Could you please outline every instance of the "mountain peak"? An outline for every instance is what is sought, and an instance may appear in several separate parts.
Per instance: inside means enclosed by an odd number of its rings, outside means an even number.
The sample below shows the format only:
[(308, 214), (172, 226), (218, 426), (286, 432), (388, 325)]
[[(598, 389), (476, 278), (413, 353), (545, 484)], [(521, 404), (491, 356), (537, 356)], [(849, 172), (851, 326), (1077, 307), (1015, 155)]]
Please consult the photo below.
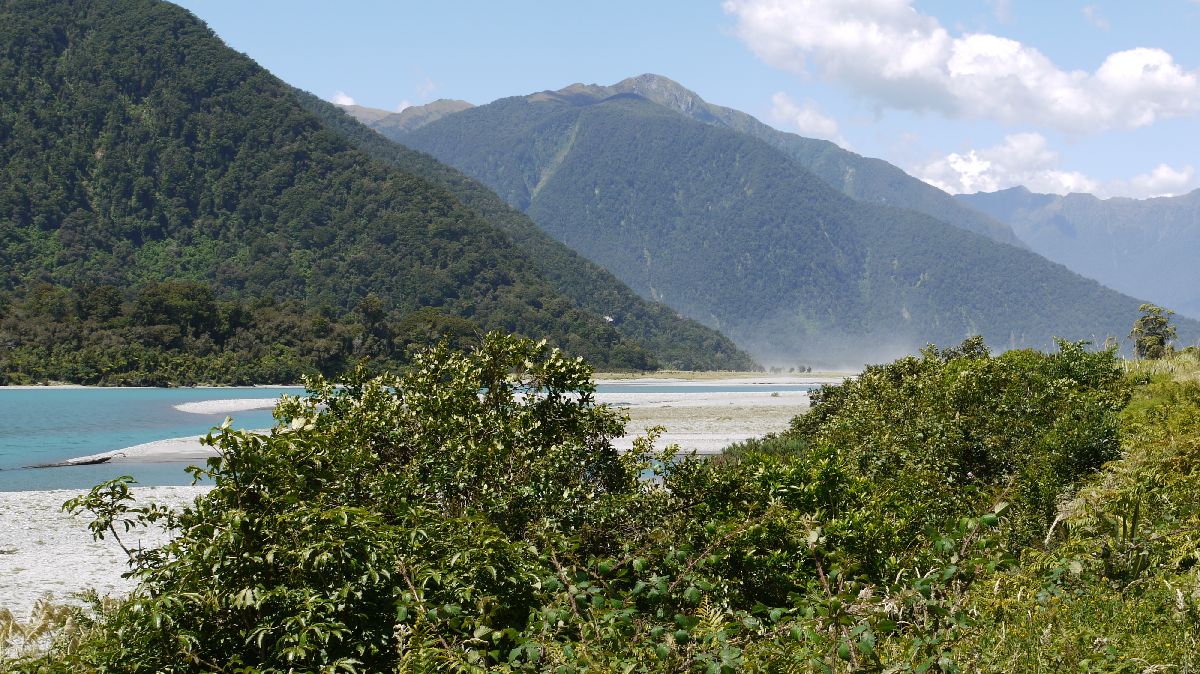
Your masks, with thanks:
[(466, 101), (454, 99), (438, 99), (426, 104), (406, 107), (398, 112), (394, 112), (355, 105), (336, 104), (348, 114), (364, 124), (378, 130), (393, 129), (400, 133), (414, 130), (445, 116), (474, 107), (474, 105)]
[(710, 106), (699, 95), (665, 76), (647, 73), (623, 80), (609, 88), (618, 93), (635, 93), (659, 104), (689, 116), (695, 116), (698, 111), (705, 117), (712, 117)]

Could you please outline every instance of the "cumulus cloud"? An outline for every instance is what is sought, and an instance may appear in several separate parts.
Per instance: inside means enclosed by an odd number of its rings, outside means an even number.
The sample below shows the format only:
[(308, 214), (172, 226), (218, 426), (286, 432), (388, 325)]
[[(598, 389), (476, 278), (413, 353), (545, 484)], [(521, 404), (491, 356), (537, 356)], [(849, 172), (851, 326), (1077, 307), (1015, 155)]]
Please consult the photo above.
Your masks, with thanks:
[(1125, 180), (1100, 181), (1080, 172), (1060, 169), (1058, 153), (1050, 148), (1045, 137), (1037, 133), (1019, 133), (1006, 136), (1002, 144), (988, 148), (971, 150), (965, 153), (953, 153), (916, 168), (913, 173), (926, 182), (951, 193), (989, 192), (1022, 185), (1034, 192), (1061, 194), (1076, 192), (1091, 193), (1101, 197), (1123, 196), (1141, 198), (1179, 194), (1191, 188), (1196, 177), (1192, 165), (1177, 169), (1162, 163), (1150, 172)]
[(1160, 118), (1200, 113), (1200, 74), (1181, 68), (1166, 51), (1154, 48), (1139, 48), (1111, 53), (1094, 72), (1061, 69), (1036, 48), (1011, 39), (987, 33), (951, 34), (936, 18), (919, 13), (908, 0), (725, 0), (724, 10), (735, 17), (737, 35), (767, 64), (806, 75), (814, 71), (881, 105), (910, 110), (931, 110), (954, 116), (990, 119), (1007, 124), (1043, 124), (1074, 133), (1110, 128), (1147, 126)]
[(344, 92), (339, 90), (334, 95), (331, 100), (334, 104), (341, 105), (356, 105), (355, 99)]
[(1193, 166), (1186, 166), (1181, 169), (1176, 169), (1164, 163), (1159, 165), (1149, 173), (1136, 176), (1129, 181), (1128, 193), (1132, 196), (1170, 196), (1184, 193), (1194, 188), (1195, 170)]
[(850, 144), (839, 134), (839, 126), (836, 120), (824, 114), (813, 100), (807, 100), (802, 104), (798, 104), (783, 92), (778, 92), (772, 98), (771, 118), (778, 123), (790, 126), (804, 136), (829, 140), (847, 148)]
[(408, 100), (404, 99), (395, 108), (394, 112), (399, 113), (410, 107), (412, 107), (412, 103)]

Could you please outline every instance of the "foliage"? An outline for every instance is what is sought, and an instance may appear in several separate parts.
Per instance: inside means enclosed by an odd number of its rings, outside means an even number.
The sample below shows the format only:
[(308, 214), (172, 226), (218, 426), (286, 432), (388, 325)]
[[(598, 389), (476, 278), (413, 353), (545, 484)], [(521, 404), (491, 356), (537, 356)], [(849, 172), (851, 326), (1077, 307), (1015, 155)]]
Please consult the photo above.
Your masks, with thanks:
[[(886, 365), (868, 367), (858, 378), (815, 392), (811, 412), (794, 420), (789, 434), (828, 448), (864, 479), (889, 486), (878, 495), (879, 516), (890, 514), (889, 528), (878, 533), (885, 539), (867, 544), (884, 551), (911, 539), (928, 525), (963, 511), (976, 512), (1001, 497), (1012, 504), (1008, 534), (1019, 549), (1041, 539), (1055, 514), (1059, 499), (1077, 486), (1078, 480), (1118, 455), (1119, 443), (1117, 412), (1125, 406), (1129, 394), (1113, 351), (1089, 353), (1083, 344), (1060, 342), (1058, 354), (1011, 350), (993, 359), (977, 337), (952, 350), (925, 349), (919, 357), (908, 357)], [(885, 556), (877, 564), (891, 563)]]
[[(609, 272), (564, 245), (539, 228), (528, 216), (513, 208), (485, 186), (427, 155), (386, 140), (353, 121), (337, 107), (305, 92), (295, 91), (296, 99), (327, 126), (373, 157), (421, 177), (446, 190), (497, 228), (507, 233), (558, 290), (584, 309), (606, 317), (618, 332), (649, 350), (664, 369), (693, 370), (753, 370), (757, 365), (726, 337), (678, 314), (665, 305), (643, 299)], [(624, 358), (611, 356), (618, 363)]]
[(1131, 377), (1140, 383), (1122, 417), (1123, 455), (1086, 481), (1059, 510), (1043, 549), (1028, 552), (1019, 568), (991, 583), (979, 583), (969, 606), (983, 628), (959, 645), (958, 655), (965, 669), (1002, 672), (1068, 670), (1097, 672), (1196, 671), (1200, 649), (1200, 507), (1196, 478), (1200, 465), (1200, 365), (1192, 356), (1172, 356), (1172, 374), (1147, 376), (1145, 369), (1161, 370), (1162, 360), (1135, 365)]
[[(1073, 494), (1067, 485), (1095, 479), (1098, 462), (1115, 454), (1114, 416), (1128, 395), (1112, 352), (1092, 353), (1067, 342), (1056, 355), (1021, 352), (991, 358), (978, 340), (871, 369), (858, 380), (823, 390), (812, 412), (787, 433), (742, 444), (714, 461), (652, 449), (653, 434), (622, 455), (610, 443), (624, 425), (619, 413), (594, 403), (588, 365), (528, 340), (491, 335), (465, 353), (442, 346), (420, 353), (407, 375), (371, 377), (360, 370), (339, 385), (314, 378), (309, 398), (287, 399), (276, 412), (281, 424), (267, 436), (217, 428), (209, 438), (221, 454), (196, 472), (214, 479), (212, 494), (170, 518), (177, 537), (165, 547), (132, 556), (139, 589), (128, 601), (95, 615), (103, 628), (81, 632), (34, 664), (38, 671), (704, 671), (1000, 671), (1038, 636), (1009, 625), (1043, 590), (996, 594), (1000, 587), (1045, 587), (1062, 619), (1081, 619), (1063, 601), (1111, 602), (1160, 567), (1162, 547), (1145, 536), (1162, 520), (1159, 507), (1142, 506), (1139, 525), (1124, 527), (1121, 542), (1104, 532), (1112, 562), (1048, 562), (1090, 543), (1056, 543), (1064, 528), (1084, 533), (1082, 520), (1043, 518), (1042, 498)], [(121, 532), (125, 522), (168, 516), (127, 505), (118, 481), (71, 505), (93, 508), (101, 533)], [(887, 411), (906, 396), (925, 399), (903, 410), (917, 419), (887, 437)], [(1114, 647), (1111, 663), (1133, 656), (1122, 644), (1144, 645), (1150, 629), (1138, 627), (1137, 636)], [(1053, 588), (1094, 575), (1088, 595)], [(1182, 651), (1157, 645), (1152, 662), (1167, 662)], [(1012, 644), (989, 637), (1001, 625), (1022, 642)], [(889, 470), (865, 460), (868, 442)], [(980, 479), (944, 482), (976, 469)]]
[(1177, 335), (1175, 327), (1169, 324), (1170, 316), (1174, 315), (1173, 311), (1148, 303), (1143, 303), (1139, 308), (1141, 315), (1135, 322), (1129, 336), (1134, 341), (1136, 354), (1139, 358), (1143, 358), (1155, 360), (1164, 358), (1173, 351), (1172, 343)]
[[(190, 339), (215, 329), (214, 316), (195, 312), (207, 301), (295, 305), (285, 312), (296, 317), (319, 312), (351, 333), (354, 309), (373, 293), (397, 322), (425, 308), (481, 327), (542, 337), (609, 369), (648, 369), (659, 363), (633, 330), (630, 337), (556, 288), (531, 255), (447, 189), (407, 169), (370, 158), (298, 105), (292, 90), (248, 59), (225, 46), (200, 22), (180, 8), (148, 0), (93, 4), (16, 0), (0, 6), (0, 292), (26, 299), (43, 283), (80, 292), (86, 287), (113, 288), (117, 294), (96, 298), (95, 319), (106, 321), (116, 306), (145, 292), (146, 303), (132, 317), (146, 326), (179, 323), (188, 312), (200, 323), (183, 323), (179, 344), (169, 347), (148, 346), (142, 358), (210, 360)], [(196, 284), (199, 295), (176, 297), (194, 303), (155, 308), (154, 287), (159, 283)], [(690, 325), (678, 333), (697, 354), (728, 345), (709, 330)], [(52, 348), (53, 341), (13, 342), (6, 335), (5, 346), (18, 350), (22, 361), (35, 361)], [(683, 324), (662, 316), (646, 330), (661, 343), (658, 331)], [(297, 357), (302, 369), (330, 371), (309, 359)], [(52, 333), (60, 317), (51, 314), (39, 328)], [(69, 368), (48, 374), (56, 380), (74, 377)], [(174, 376), (160, 371), (151, 376), (160, 380)]]

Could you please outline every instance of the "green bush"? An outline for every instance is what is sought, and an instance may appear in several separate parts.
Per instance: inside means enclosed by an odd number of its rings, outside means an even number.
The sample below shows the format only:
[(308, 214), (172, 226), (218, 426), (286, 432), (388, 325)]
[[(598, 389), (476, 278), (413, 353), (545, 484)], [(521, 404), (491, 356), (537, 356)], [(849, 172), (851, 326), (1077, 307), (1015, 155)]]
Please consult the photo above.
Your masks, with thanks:
[[(1113, 472), (1096, 470), (1119, 449), (1120, 409), (1129, 395), (1114, 355), (1064, 343), (1057, 354), (1014, 352), (993, 358), (976, 342), (868, 369), (859, 379), (820, 391), (811, 413), (782, 434), (740, 444), (714, 461), (652, 449), (654, 433), (623, 455), (610, 442), (624, 430), (621, 415), (595, 403), (588, 365), (527, 340), (491, 335), (466, 353), (443, 346), (415, 355), (413, 370), (400, 378), (357, 372), (338, 384), (314, 379), (309, 398), (285, 400), (277, 410), (280, 426), (267, 436), (216, 428), (210, 440), (222, 453), (197, 473), (214, 479), (213, 492), (177, 516), (130, 505), (123, 481), (101, 486), (71, 506), (95, 511), (97, 534), (118, 535), (130, 524), (166, 518), (177, 537), (161, 550), (132, 551), (139, 588), (130, 599), (94, 615), (91, 630), (64, 634), (55, 650), (29, 668), (50, 671), (563, 671), (1007, 671), (1101, 655), (1120, 665), (1142, 648), (1168, 663), (1181, 647), (1145, 644), (1178, 610), (1130, 608), (1121, 597), (1172, 562), (1170, 581), (1180, 588), (1193, 558), (1179, 555), (1186, 532), (1164, 539), (1162, 505), (1143, 506), (1168, 547), (1149, 540), (1121, 508), (1086, 517), (1054, 509)], [(1113, 652), (1082, 643), (1119, 625), (1080, 622), (1092, 608), (1139, 622)], [(1173, 481), (1172, 503), (1184, 502), (1195, 489)], [(1049, 615), (1072, 621), (1073, 631), (1055, 631)], [(1192, 423), (1184, 413), (1173, 422), (1182, 433)], [(1166, 631), (1185, 645), (1188, 632)], [(1171, 594), (1156, 587), (1155, 602)]]

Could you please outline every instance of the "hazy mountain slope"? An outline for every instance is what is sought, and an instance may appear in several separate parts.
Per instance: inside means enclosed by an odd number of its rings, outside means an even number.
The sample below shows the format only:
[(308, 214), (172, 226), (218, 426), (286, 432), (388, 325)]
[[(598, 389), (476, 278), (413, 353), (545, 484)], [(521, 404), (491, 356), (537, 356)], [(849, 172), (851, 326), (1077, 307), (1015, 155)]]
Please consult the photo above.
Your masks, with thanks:
[[(760, 358), (851, 362), (916, 347), (928, 341), (951, 343), (977, 331), (997, 346), (1046, 346), (1052, 336), (1104, 339), (1106, 335), (1125, 335), (1136, 316), (1138, 301), (1104, 288), (1034, 254), (946, 224), (916, 212), (854, 201), (798, 166), (781, 151), (751, 136), (689, 119), (631, 93), (595, 102), (588, 98), (541, 94), (502, 100), (445, 117), (406, 136), (404, 141), (478, 178), (560, 240), (612, 271), (638, 291), (719, 329)], [(1192, 335), (1199, 326), (1189, 322), (1183, 331)]]
[[(912, 209), (965, 229), (986, 235), (998, 241), (1019, 246), (1024, 245), (1006, 224), (957, 202), (952, 196), (908, 174), (883, 160), (865, 157), (843, 149), (833, 143), (780, 131), (761, 122), (747, 113), (706, 102), (696, 94), (670, 79), (659, 75), (646, 74), (626, 79), (612, 86), (575, 84), (559, 91), (534, 94), (534, 98), (559, 99), (580, 103), (595, 102), (620, 93), (633, 93), (699, 121), (749, 134), (777, 148), (837, 189), (858, 200)], [(416, 128), (388, 127), (366, 115), (347, 111), (390, 138), (403, 142), (403, 135)]]
[(958, 196), (961, 201), (1008, 223), (1033, 250), (1078, 272), (1121, 291), (1145, 298), (1192, 317), (1200, 317), (1200, 270), (1195, 256), (1200, 249), (1200, 190), (1181, 196), (1137, 200), (1125, 198), (1100, 199), (1088, 194), (1053, 195), (1031, 193), (1022, 186), (997, 192)]
[(709, 103), (672, 80), (658, 75), (644, 74), (605, 88), (614, 93), (634, 93), (703, 122), (719, 125), (754, 136), (776, 147), (836, 188), (857, 200), (912, 209), (956, 226), (988, 236), (998, 241), (1020, 246), (1021, 242), (1005, 224), (956, 202), (952, 196), (910, 175), (888, 162), (850, 152), (829, 141), (808, 138), (778, 130), (741, 111)]
[(364, 124), (386, 135), (402, 134), (413, 130), (447, 115), (474, 107), (470, 102), (453, 99), (439, 99), (427, 104), (407, 107), (398, 113), (355, 105), (339, 105), (345, 112)]
[(645, 300), (605, 269), (581, 256), (537, 227), (526, 214), (513, 208), (483, 184), (425, 154), (390, 141), (359, 123), (333, 105), (305, 92), (296, 91), (296, 96), (304, 107), (318, 116), (327, 126), (373, 156), (428, 180), (450, 192), (494, 226), (506, 232), (528, 255), (529, 260), (558, 290), (585, 309), (612, 319), (612, 324), (620, 333), (647, 347), (666, 368), (751, 370), (756, 365), (725, 336), (681, 315), (662, 304)]
[(466, 320), (481, 329), (504, 329), (548, 338), (606, 367), (646, 367), (656, 363), (645, 349), (553, 289), (519, 246), (440, 186), (362, 153), (297, 104), (289, 87), (217, 39), (204, 25), (181, 8), (149, 0), (121, 0), (103, 3), (7, 1), (0, 8), (0, 279), (3, 289), (19, 294), (31, 284), (46, 281), (63, 285), (105, 283), (128, 289), (169, 278), (205, 281), (223, 297), (295, 299), (340, 317), (373, 292), (383, 301), (382, 311), (401, 317), (425, 308)]

